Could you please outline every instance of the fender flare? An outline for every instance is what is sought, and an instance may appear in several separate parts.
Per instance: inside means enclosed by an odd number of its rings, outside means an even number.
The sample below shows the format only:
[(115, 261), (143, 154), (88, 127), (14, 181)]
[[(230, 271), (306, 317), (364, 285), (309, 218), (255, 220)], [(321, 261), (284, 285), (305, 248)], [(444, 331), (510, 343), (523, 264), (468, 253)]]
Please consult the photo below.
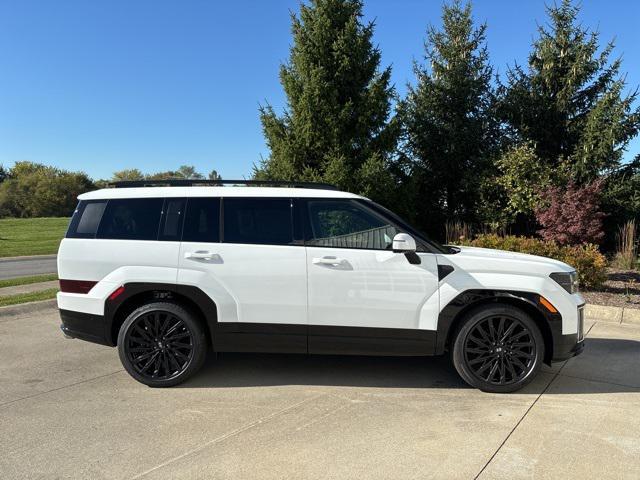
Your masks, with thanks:
[[(198, 311), (203, 317), (209, 335), (213, 342), (213, 335), (217, 328), (217, 307), (214, 301), (204, 292), (200, 288), (193, 286), (175, 284), (144, 282), (133, 282), (123, 284), (124, 289), (123, 293), (118, 296), (113, 300), (108, 299), (105, 301), (104, 318), (105, 338), (110, 339), (113, 346), (116, 342), (113, 339), (113, 333), (114, 321), (119, 320), (120, 309), (127, 301), (136, 296), (157, 292), (161, 293), (165, 292), (175, 294), (186, 299), (196, 307)], [(162, 301), (164, 297), (160, 296), (155, 298), (158, 301)]]
[(436, 354), (444, 354), (451, 335), (466, 312), (478, 306), (485, 304), (504, 302), (524, 309), (529, 313), (535, 313), (534, 318), (540, 325), (545, 342), (545, 362), (550, 361), (553, 355), (554, 343), (562, 331), (562, 316), (558, 313), (551, 313), (540, 304), (540, 295), (535, 293), (518, 291), (489, 289), (470, 289), (460, 293), (442, 309), (438, 317), (438, 322), (436, 340)]

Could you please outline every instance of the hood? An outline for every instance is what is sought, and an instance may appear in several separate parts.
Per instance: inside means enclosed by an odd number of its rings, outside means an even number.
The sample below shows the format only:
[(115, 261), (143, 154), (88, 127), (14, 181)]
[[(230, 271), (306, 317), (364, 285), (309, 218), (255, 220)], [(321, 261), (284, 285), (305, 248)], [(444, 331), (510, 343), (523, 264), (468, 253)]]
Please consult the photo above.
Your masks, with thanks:
[(546, 276), (553, 272), (569, 272), (574, 270), (574, 268), (561, 261), (545, 257), (515, 252), (474, 247), (458, 246), (459, 253), (445, 256), (453, 264), (458, 265), (468, 271), (502, 272), (525, 271), (532, 273), (542, 274)]

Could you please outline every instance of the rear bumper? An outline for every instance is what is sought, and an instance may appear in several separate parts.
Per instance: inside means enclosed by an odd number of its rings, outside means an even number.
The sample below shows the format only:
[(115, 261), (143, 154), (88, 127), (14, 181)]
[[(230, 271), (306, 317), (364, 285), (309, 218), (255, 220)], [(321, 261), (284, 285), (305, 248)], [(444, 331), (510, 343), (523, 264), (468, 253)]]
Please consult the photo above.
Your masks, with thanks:
[(107, 337), (105, 330), (105, 324), (103, 316), (74, 311), (59, 309), (62, 322), (61, 329), (64, 335), (68, 337), (80, 339), (104, 345), (113, 346), (111, 339)]

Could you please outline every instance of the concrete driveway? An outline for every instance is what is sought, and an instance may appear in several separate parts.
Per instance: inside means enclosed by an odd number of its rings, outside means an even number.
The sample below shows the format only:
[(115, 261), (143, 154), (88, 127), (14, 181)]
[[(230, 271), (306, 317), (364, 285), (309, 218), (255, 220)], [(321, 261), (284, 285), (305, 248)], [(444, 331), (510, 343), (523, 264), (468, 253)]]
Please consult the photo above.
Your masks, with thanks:
[(0, 315), (0, 477), (5, 478), (119, 478), (312, 479), (545, 478), (640, 478), (640, 327), (590, 322), (586, 354), (544, 371), (524, 392), (507, 395), (488, 395), (464, 386), (446, 358), (311, 357), (288, 355), (226, 354), (216, 361), (212, 357), (199, 376), (179, 388), (153, 390), (135, 382), (121, 369), (116, 350), (62, 337), (56, 311), (49, 309), (26, 316)]

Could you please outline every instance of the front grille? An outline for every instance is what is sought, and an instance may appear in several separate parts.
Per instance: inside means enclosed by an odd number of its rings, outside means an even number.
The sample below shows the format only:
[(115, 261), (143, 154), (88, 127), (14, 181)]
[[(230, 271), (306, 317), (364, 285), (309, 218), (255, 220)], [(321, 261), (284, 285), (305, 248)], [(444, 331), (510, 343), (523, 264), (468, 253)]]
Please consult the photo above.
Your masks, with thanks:
[(579, 307), (578, 310), (578, 324), (577, 328), (578, 338), (578, 342), (583, 341), (584, 339), (584, 307)]

